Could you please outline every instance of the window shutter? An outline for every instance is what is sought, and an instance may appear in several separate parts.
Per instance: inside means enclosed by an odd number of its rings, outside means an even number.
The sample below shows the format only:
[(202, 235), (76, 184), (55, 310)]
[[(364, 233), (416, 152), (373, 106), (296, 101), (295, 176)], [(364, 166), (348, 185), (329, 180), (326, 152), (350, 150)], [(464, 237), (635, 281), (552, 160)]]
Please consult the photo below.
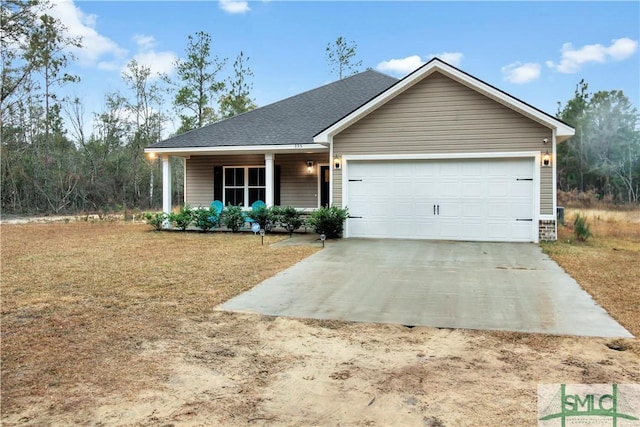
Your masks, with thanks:
[(213, 189), (214, 187), (213, 196), (214, 200), (223, 201), (223, 166), (214, 166), (214, 176)]
[(281, 191), (280, 180), (281, 174), (281, 170), (280, 165), (275, 165), (274, 168), (274, 205), (279, 206), (280, 206), (281, 202), (281, 196), (280, 198)]

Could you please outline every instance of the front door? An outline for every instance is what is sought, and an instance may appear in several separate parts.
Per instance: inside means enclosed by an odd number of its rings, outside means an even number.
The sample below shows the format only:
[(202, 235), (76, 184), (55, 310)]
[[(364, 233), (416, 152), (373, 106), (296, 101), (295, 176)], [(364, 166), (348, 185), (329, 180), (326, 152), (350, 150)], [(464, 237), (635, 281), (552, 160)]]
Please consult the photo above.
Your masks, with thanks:
[(320, 206), (324, 206), (328, 207), (330, 203), (329, 202), (329, 192), (330, 174), (330, 170), (328, 165), (321, 165), (320, 168), (320, 184), (319, 182), (320, 188)]

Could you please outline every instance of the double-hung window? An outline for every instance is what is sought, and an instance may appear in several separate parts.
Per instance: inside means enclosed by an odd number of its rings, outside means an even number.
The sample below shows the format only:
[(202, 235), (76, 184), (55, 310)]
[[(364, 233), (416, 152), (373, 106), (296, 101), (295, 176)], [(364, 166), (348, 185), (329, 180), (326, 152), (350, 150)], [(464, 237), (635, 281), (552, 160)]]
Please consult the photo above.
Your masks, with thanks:
[(244, 207), (250, 207), (256, 200), (266, 201), (266, 182), (265, 167), (260, 166), (256, 167), (224, 167), (224, 205), (241, 205)]

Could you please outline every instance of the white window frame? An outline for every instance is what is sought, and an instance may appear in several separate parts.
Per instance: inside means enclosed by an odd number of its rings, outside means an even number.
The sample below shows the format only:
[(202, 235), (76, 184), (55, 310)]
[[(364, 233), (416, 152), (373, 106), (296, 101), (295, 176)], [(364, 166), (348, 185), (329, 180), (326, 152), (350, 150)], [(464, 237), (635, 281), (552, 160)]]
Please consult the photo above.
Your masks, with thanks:
[[(250, 165), (246, 166), (240, 165), (235, 166), (223, 166), (223, 183), (222, 194), (223, 202), (224, 206), (227, 206), (226, 193), (226, 189), (237, 189), (242, 188), (244, 191), (244, 195), (242, 203), (242, 208), (246, 210), (252, 207), (248, 204), (249, 198), (249, 189), (264, 189), (266, 194), (266, 167), (263, 165)], [(226, 169), (244, 169), (244, 186), (227, 186), (226, 179)], [(249, 186), (249, 169), (251, 168), (261, 169), (265, 170), (265, 186)]]

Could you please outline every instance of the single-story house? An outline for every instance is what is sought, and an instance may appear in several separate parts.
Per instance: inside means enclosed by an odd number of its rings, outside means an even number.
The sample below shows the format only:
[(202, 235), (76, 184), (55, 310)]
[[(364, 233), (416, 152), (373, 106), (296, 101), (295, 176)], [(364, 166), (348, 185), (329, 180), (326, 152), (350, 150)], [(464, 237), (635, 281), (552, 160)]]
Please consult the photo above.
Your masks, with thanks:
[(251, 111), (150, 145), (144, 151), (163, 156), (163, 210), (169, 213), (172, 207), (170, 158), (175, 155), (184, 159), (184, 202), (194, 207), (209, 206), (213, 200), (248, 207), (255, 201), (310, 210), (326, 205), (348, 207), (350, 216), (345, 225), (345, 237), (444, 239), (450, 240), (535, 242), (556, 239), (556, 145), (574, 135), (574, 129), (560, 120), (436, 58), (400, 80), (369, 70)]

